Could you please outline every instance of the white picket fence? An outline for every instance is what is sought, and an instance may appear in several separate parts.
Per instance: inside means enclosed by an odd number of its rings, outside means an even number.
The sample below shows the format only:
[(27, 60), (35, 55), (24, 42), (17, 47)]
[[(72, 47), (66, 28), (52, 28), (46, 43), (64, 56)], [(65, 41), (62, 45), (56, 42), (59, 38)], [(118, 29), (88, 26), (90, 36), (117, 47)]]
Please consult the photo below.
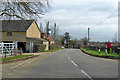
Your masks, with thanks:
[(0, 43), (0, 55), (1, 53), (3, 57), (5, 54), (3, 53), (7, 53), (7, 55), (11, 55), (15, 53), (15, 49), (16, 47), (15, 43), (2, 43), (4, 42)]

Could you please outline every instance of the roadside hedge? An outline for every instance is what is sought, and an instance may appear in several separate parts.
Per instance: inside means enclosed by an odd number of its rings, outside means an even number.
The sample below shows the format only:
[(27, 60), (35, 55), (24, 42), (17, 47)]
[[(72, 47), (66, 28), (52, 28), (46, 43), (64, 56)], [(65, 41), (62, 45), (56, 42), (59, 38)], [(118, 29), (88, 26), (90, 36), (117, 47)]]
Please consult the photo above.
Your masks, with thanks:
[[(111, 47), (112, 51), (112, 52), (117, 53), (119, 53), (120, 51), (118, 50), (118, 46), (113, 46)], [(90, 50), (99, 50), (99, 47), (93, 46), (88, 46), (87, 48)], [(104, 46), (102, 46), (100, 47), (101, 51), (105, 51), (106, 47)]]
[(37, 52), (44, 51), (46, 47), (46, 45), (42, 44), (38, 44), (34, 46), (34, 52)]
[(50, 45), (50, 50), (56, 49), (60, 49), (62, 47), (59, 45)]

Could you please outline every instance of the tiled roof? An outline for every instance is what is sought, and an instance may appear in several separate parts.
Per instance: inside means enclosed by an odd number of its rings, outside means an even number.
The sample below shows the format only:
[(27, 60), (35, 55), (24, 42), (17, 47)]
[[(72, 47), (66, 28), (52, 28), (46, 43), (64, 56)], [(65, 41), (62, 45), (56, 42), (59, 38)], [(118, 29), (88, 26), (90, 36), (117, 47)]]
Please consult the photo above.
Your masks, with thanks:
[(34, 21), (35, 20), (1, 20), (2, 24), (2, 30), (0, 30), (1, 31), (27, 31), (30, 26)]

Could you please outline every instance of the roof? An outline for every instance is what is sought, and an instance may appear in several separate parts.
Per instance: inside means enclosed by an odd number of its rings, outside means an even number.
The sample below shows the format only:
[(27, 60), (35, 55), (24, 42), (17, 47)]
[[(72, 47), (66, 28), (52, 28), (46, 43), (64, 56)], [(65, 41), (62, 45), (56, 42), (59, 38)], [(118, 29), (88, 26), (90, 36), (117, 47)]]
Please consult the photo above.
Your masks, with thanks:
[(40, 38), (33, 38), (27, 37), (27, 41), (30, 42), (39, 42), (43, 41), (46, 42), (47, 40)]
[[(30, 26), (34, 21), (35, 20), (2, 20), (2, 31), (27, 31)], [(1, 22), (1, 21), (0, 20), (0, 22)]]

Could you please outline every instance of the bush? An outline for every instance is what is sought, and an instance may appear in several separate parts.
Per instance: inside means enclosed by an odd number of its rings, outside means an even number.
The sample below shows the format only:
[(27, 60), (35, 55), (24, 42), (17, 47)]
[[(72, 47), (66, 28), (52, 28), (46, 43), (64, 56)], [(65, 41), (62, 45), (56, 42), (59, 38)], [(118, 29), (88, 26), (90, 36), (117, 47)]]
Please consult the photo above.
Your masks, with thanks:
[(34, 46), (34, 52), (37, 52), (44, 51), (46, 47), (46, 45), (42, 44), (38, 44)]
[(62, 47), (58, 45), (50, 45), (50, 50), (56, 49), (60, 49)]
[[(87, 49), (92, 50), (98, 50), (100, 48), (97, 46), (98, 47), (94, 46), (88, 46)], [(113, 46), (111, 47), (112, 51), (113, 52), (117, 53), (118, 49), (117, 50), (117, 46)], [(104, 46), (102, 46), (100, 47), (101, 51), (105, 51), (106, 47)]]

